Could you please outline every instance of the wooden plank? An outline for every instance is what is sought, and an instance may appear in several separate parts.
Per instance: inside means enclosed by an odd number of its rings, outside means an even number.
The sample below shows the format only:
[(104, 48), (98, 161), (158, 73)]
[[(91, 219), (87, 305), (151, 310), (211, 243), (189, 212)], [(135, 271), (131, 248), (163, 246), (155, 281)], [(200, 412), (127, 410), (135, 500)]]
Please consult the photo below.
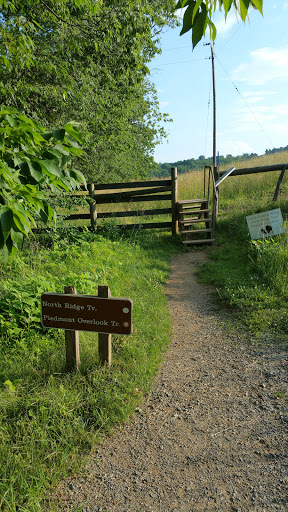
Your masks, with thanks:
[(154, 223), (132, 224), (128, 224), (118, 225), (118, 227), (124, 230), (141, 229), (145, 229), (162, 228), (166, 228), (171, 229), (172, 225), (172, 222), (157, 222), (159, 223)]
[(75, 220), (86, 219), (86, 220), (90, 219), (90, 214), (88, 213), (86, 214), (72, 214), (67, 217), (66, 216), (63, 220), (65, 221), (70, 220)]
[(181, 205), (198, 203), (203, 203), (207, 202), (207, 199), (203, 198), (205, 199), (194, 199), (182, 200), (178, 201), (178, 204)]
[[(288, 163), (283, 164), (279, 163), (281, 164), (276, 164), (272, 165), (257, 167), (249, 168), (245, 168), (235, 169), (232, 174), (231, 177), (242, 175), (258, 173), (264, 172), (281, 171), (284, 165), (288, 167)], [(219, 177), (223, 176), (224, 175), (226, 171), (220, 171), (219, 173)]]
[[(71, 371), (76, 368), (79, 368), (80, 361), (79, 342), (79, 332), (71, 330), (65, 330), (65, 337), (66, 359), (66, 370)], [(76, 288), (73, 286), (65, 286), (63, 291), (67, 294), (77, 294)]]
[(98, 202), (99, 199), (108, 198), (106, 199), (114, 198), (115, 200), (118, 198), (130, 198), (143, 195), (157, 194), (159, 193), (171, 191), (171, 187), (157, 187), (153, 188), (140, 190), (136, 190), (126, 191), (118, 193), (102, 194), (94, 194), (93, 198)]
[[(110, 369), (112, 362), (112, 335), (110, 334), (98, 333), (98, 349), (100, 364), (102, 365), (107, 364)], [(107, 298), (111, 297), (111, 292), (108, 286), (104, 286), (98, 285), (98, 296), (103, 298)]]
[(97, 196), (97, 203), (98, 205), (103, 204), (118, 203), (133, 202), (144, 202), (151, 201), (149, 202), (158, 201), (166, 201), (171, 200), (172, 196), (171, 194), (155, 195), (128, 197), (123, 197), (119, 194), (108, 194), (104, 196)]
[[(115, 212), (102, 212), (97, 213), (97, 219), (110, 218), (115, 218), (139, 216), (157, 215), (172, 214), (172, 208), (158, 208), (160, 209), (142, 210), (129, 211)], [(90, 214), (73, 214), (63, 219), (64, 221), (71, 220), (90, 220)]]
[(207, 244), (211, 244), (216, 241), (212, 237), (211, 239), (193, 240), (186, 240), (182, 241), (183, 244), (188, 245), (198, 245)]
[(209, 211), (209, 209), (198, 209), (193, 210), (184, 210), (179, 212), (180, 217), (181, 216), (191, 214), (195, 214), (193, 215), (197, 214), (208, 213)]
[(212, 233), (212, 228), (208, 228), (210, 229), (201, 229), (185, 230), (181, 231), (181, 234), (189, 234), (206, 233)]
[(211, 219), (209, 218), (200, 218), (202, 219), (197, 218), (193, 219), (192, 218), (188, 219), (180, 220), (179, 223), (181, 225), (191, 225), (197, 223), (207, 223), (211, 222)]
[(106, 190), (123, 189), (136, 188), (147, 187), (162, 186), (160, 187), (170, 186), (171, 188), (171, 179), (164, 179), (162, 180), (155, 180), (130, 182), (101, 184), (95, 185), (95, 190)]
[(98, 219), (107, 218), (128, 217), (141, 216), (156, 215), (171, 214), (172, 210), (172, 208), (158, 208), (160, 209), (142, 210), (129, 211), (113, 212), (104, 212), (98, 213)]

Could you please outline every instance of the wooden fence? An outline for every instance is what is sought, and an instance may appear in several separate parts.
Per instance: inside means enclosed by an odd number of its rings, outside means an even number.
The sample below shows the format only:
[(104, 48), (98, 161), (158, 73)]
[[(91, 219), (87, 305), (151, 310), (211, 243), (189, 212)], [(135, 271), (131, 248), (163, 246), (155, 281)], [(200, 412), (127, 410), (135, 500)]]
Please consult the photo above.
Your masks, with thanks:
[[(142, 222), (123, 224), (118, 225), (122, 228), (131, 230), (139, 228), (143, 229), (162, 228), (166, 228), (171, 229), (173, 235), (178, 233), (178, 223), (177, 204), (178, 198), (177, 175), (177, 167), (171, 167), (171, 179), (154, 180), (133, 182), (102, 184), (89, 184), (87, 195), (91, 196), (88, 200), (90, 203), (90, 212), (79, 214), (72, 214), (64, 218), (65, 221), (80, 220), (90, 220), (90, 230), (95, 230), (97, 227), (98, 219), (137, 217), (137, 220), (146, 216), (157, 216), (167, 214), (171, 215), (171, 221), (153, 222)], [(124, 203), (155, 202), (168, 201), (172, 204), (168, 207), (156, 208), (150, 208), (142, 210), (134, 210), (102, 212), (98, 211), (98, 205), (105, 205), (113, 203)], [(80, 196), (85, 198), (85, 195)]]

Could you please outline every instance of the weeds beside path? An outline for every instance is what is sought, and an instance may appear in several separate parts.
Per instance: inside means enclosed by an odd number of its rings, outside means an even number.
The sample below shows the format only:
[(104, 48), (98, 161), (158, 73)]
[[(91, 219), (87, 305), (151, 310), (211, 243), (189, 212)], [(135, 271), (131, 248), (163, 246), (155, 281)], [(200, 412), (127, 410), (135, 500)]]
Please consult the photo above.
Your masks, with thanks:
[(286, 396), (288, 391), (287, 370), (288, 353), (274, 347), (251, 346), (238, 335), (228, 332), (224, 316), (214, 310), (210, 295), (210, 288), (199, 284), (194, 275), (199, 262), (203, 262), (204, 251), (175, 255), (166, 291), (173, 322), (173, 338), (150, 395), (129, 424), (120, 428), (98, 448), (80, 477), (67, 480), (59, 488), (51, 503), (51, 510), (93, 512), (138, 512), (143, 511), (220, 512), (287, 512), (287, 440), (288, 420)]

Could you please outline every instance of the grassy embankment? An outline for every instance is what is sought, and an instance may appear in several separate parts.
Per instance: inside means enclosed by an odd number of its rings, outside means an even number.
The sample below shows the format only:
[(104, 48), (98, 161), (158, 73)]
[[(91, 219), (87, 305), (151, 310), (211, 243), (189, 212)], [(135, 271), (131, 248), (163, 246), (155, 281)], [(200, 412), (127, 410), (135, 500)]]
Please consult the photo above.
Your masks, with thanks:
[[(1, 403), (0, 434), (0, 509), (11, 512), (31, 512), (43, 510), (46, 502), (42, 498), (70, 471), (75, 471), (79, 462), (79, 454), (87, 454), (106, 432), (128, 417), (143, 394), (149, 387), (169, 339), (170, 328), (163, 288), (168, 273), (171, 254), (180, 248), (178, 241), (172, 241), (170, 234), (145, 233), (122, 236), (108, 223), (106, 237), (99, 235), (63, 233), (56, 238), (53, 249), (46, 248), (35, 242), (11, 263), (0, 262), (1, 274), (0, 289), (1, 315), (0, 399)], [(283, 182), (279, 203), (271, 203), (278, 173), (242, 177), (228, 178), (221, 188), (221, 206), (216, 236), (217, 244), (209, 250), (211, 261), (200, 270), (201, 279), (215, 284), (222, 306), (228, 306), (237, 312), (243, 325), (250, 330), (252, 338), (264, 341), (275, 340), (286, 341), (287, 332), (287, 236), (283, 235), (273, 241), (250, 243), (245, 215), (280, 206), (285, 217), (288, 212), (287, 203), (288, 191), (287, 178)], [(134, 303), (134, 333), (127, 337), (113, 337), (113, 371), (99, 368), (97, 353), (97, 334), (80, 333), (81, 368), (78, 372), (67, 376), (65, 370), (64, 332), (52, 330), (43, 332), (39, 323), (39, 297), (42, 291), (63, 291), (64, 284), (76, 285), (78, 293), (95, 294), (98, 284), (109, 284), (113, 295), (130, 297)], [(202, 195), (202, 178), (200, 172), (179, 176), (179, 198), (188, 198)], [(256, 162), (245, 162), (246, 166), (272, 164), (271, 157)], [(276, 160), (288, 161), (288, 155), (278, 154)]]
[[(210, 260), (198, 273), (203, 281), (214, 285), (221, 307), (229, 308), (239, 321), (237, 328), (243, 327), (248, 331), (250, 340), (265, 343), (275, 341), (287, 347), (288, 331), (287, 301), (288, 297), (288, 232), (267, 240), (251, 241), (246, 221), (246, 215), (281, 207), (284, 222), (287, 222), (288, 212), (288, 170), (284, 176), (278, 201), (274, 203), (272, 200), (280, 171), (267, 173), (242, 176), (228, 177), (221, 186), (220, 210), (216, 232), (216, 244), (209, 250)], [(200, 194), (202, 190), (201, 174), (191, 173), (179, 177), (180, 187), (182, 197), (191, 197), (192, 191)], [(288, 153), (278, 153), (245, 161), (245, 167), (261, 166), (288, 162)], [(236, 167), (242, 167), (241, 163), (237, 163)]]

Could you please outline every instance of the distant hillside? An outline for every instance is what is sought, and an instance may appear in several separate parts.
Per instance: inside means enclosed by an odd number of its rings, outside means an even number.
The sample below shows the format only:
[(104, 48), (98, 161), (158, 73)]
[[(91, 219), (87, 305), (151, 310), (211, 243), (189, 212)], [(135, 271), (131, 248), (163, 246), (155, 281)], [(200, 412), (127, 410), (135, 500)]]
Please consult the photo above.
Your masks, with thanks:
[[(213, 165), (213, 157), (205, 158), (205, 155), (200, 155), (197, 159), (192, 158), (190, 159), (174, 162), (167, 162), (158, 164), (158, 168), (154, 171), (153, 176), (163, 177), (170, 176), (171, 167), (177, 167), (179, 174), (188, 172), (194, 170), (202, 170), (205, 165)], [(256, 153), (244, 153), (244, 154), (236, 156), (229, 154), (225, 156), (221, 155), (217, 159), (217, 164), (219, 160), (219, 167), (225, 167), (231, 163), (248, 160), (260, 156)], [(266, 149), (265, 155), (288, 151), (288, 144), (286, 147), (274, 148), (272, 150)]]

